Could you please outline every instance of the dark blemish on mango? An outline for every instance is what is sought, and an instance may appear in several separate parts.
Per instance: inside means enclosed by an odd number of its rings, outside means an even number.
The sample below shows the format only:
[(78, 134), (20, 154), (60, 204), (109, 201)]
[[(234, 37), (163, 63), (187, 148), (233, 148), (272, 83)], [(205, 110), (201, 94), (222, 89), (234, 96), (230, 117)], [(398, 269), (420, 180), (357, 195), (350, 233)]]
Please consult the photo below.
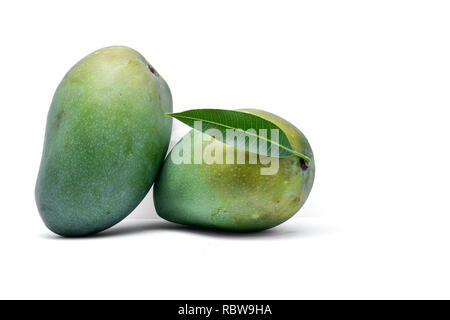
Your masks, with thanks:
[(56, 126), (59, 127), (65, 115), (65, 111), (63, 110), (62, 110), (58, 112), (56, 116)]
[(110, 211), (106, 211), (104, 214), (105, 216), (106, 214), (106, 216), (111, 214), (111, 212)]
[(149, 69), (152, 74), (156, 75), (156, 70), (149, 64), (147, 64), (148, 69)]
[(39, 207), (40, 210), (45, 211), (53, 211), (53, 208), (52, 207), (47, 205), (43, 203), (41, 203)]
[(306, 162), (304, 159), (300, 158), (300, 165), (302, 169), (303, 170), (307, 170), (309, 167), (309, 162)]
[(125, 146), (124, 150), (124, 154), (127, 155), (131, 154), (133, 149), (133, 143), (131, 139)]
[(221, 215), (226, 214), (226, 210), (222, 208), (218, 207), (220, 208), (216, 208), (218, 209), (212, 213), (212, 216), (215, 217)]

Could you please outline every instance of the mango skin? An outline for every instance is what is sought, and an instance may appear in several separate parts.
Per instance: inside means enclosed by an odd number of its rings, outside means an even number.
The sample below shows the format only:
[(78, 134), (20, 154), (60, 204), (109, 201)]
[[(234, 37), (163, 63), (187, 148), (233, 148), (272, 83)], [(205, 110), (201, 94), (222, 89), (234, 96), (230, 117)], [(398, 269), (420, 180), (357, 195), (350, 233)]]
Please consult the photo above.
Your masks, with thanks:
[[(252, 109), (244, 109), (243, 111), (257, 115), (275, 123), (286, 133), (291, 144), (294, 149), (310, 157), (311, 161), (308, 168), (301, 164), (300, 158), (295, 156), (279, 159), (279, 172), (274, 175), (260, 175), (260, 168), (267, 165), (257, 164), (224, 164), (174, 164), (169, 155), (165, 161), (154, 187), (154, 201), (156, 210), (159, 216), (169, 221), (182, 224), (235, 231), (257, 231), (271, 228), (284, 222), (294, 215), (304, 204), (312, 188), (315, 172), (314, 156), (306, 137), (294, 126), (287, 121), (268, 112)], [(223, 155), (227, 154), (226, 149), (230, 148), (236, 151), (235, 147), (223, 144)], [(203, 150), (208, 146), (211, 142), (203, 142)], [(193, 160), (194, 147), (192, 142), (191, 147), (191, 156)], [(193, 129), (187, 134), (193, 136)], [(245, 158), (248, 159), (248, 151)]]
[(102, 49), (90, 54), (75, 65), (65, 76), (55, 92), (48, 115), (43, 153), (35, 190), (35, 196), (38, 209), (44, 222), (49, 229), (62, 236), (80, 236), (92, 234), (108, 228), (125, 218), (140, 202), (148, 192), (161, 166), (169, 144), (172, 122), (164, 113), (172, 111), (172, 100), (169, 88), (164, 80), (137, 51), (126, 47), (116, 46)]

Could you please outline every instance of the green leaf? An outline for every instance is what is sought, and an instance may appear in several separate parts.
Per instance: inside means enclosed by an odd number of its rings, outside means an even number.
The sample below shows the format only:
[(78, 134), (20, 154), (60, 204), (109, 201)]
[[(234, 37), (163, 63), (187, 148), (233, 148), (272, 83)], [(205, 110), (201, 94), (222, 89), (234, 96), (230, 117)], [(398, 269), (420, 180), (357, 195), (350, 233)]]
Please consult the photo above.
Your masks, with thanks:
[[(202, 125), (201, 132), (208, 134), (208, 129), (216, 129), (221, 132), (222, 138), (214, 136), (214, 138), (219, 139), (221, 142), (233, 145), (238, 148), (263, 155), (271, 155), (272, 146), (279, 146), (279, 152), (278, 157), (287, 157), (295, 155), (309, 162), (310, 160), (307, 156), (294, 150), (293, 149), (285, 133), (275, 124), (267, 120), (255, 115), (241, 111), (216, 109), (193, 109), (178, 113), (170, 113), (166, 114), (194, 128), (196, 121), (201, 121)], [(227, 129), (235, 130), (234, 133), (238, 138), (233, 140), (227, 139)], [(278, 130), (278, 139), (276, 139), (276, 132), (272, 132), (273, 128)], [(267, 148), (261, 147), (261, 142), (266, 142)], [(264, 137), (264, 131), (259, 131), (266, 128), (266, 134)], [(254, 139), (244, 139), (246, 138), (252, 137)], [(252, 129), (254, 131), (246, 131)]]

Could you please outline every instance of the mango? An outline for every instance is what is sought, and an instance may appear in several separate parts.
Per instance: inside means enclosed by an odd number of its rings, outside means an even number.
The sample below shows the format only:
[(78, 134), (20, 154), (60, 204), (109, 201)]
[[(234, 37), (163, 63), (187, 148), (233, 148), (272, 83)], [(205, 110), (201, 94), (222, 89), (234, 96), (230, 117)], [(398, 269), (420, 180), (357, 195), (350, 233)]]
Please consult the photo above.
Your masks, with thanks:
[[(159, 216), (169, 221), (181, 224), (237, 231), (258, 231), (274, 227), (282, 223), (294, 215), (304, 204), (312, 188), (315, 172), (314, 156), (308, 141), (301, 131), (287, 121), (271, 113), (253, 109), (240, 110), (254, 114), (272, 122), (279, 126), (286, 134), (293, 149), (304, 154), (312, 160), (308, 163), (296, 156), (277, 158), (279, 165), (278, 171), (271, 175), (261, 175), (261, 168), (267, 167), (267, 160), (262, 163), (259, 159), (256, 164), (250, 164), (248, 151), (245, 164), (226, 164), (225, 160), (222, 164), (216, 163), (208, 164), (204, 162), (200, 164), (174, 162), (171, 157), (172, 153), (178, 150), (176, 145), (165, 161), (154, 187), (154, 201), (156, 210)], [(213, 143), (221, 144), (222, 151), (225, 156), (228, 148), (235, 153), (235, 160), (237, 151), (236, 147), (224, 144), (217, 140), (203, 141), (202, 148), (203, 152)], [(194, 131), (192, 129), (177, 145), (189, 137), (193, 141)], [(191, 160), (194, 156), (195, 142), (191, 144), (189, 151)]]
[(61, 81), (55, 93), (48, 113), (43, 153), (35, 190), (35, 198), (39, 212), (44, 222), (49, 229), (62, 236), (80, 236), (92, 234), (107, 229), (123, 219), (139, 204), (151, 187), (163, 162), (169, 144), (172, 122), (165, 114), (172, 111), (172, 101), (170, 89), (164, 80), (142, 55), (133, 49), (121, 46), (114, 46), (95, 51), (74, 65)]

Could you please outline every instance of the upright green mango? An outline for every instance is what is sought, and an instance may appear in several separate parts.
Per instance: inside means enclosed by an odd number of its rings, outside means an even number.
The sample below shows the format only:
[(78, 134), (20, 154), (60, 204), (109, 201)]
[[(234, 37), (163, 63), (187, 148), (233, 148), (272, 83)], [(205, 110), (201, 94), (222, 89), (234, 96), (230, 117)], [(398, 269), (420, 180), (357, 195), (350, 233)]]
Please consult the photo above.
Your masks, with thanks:
[[(154, 187), (154, 201), (156, 210), (160, 217), (176, 223), (238, 231), (256, 231), (271, 228), (285, 221), (294, 215), (304, 204), (312, 188), (315, 172), (315, 166), (313, 153), (307, 139), (297, 128), (287, 121), (271, 113), (259, 110), (245, 109), (243, 111), (259, 116), (276, 124), (286, 134), (293, 149), (309, 157), (312, 160), (308, 163), (296, 156), (278, 158), (279, 167), (275, 174), (267, 175), (261, 175), (261, 169), (269, 166), (258, 161), (255, 165), (248, 162), (250, 152), (246, 152), (246, 164), (197, 164), (175, 163), (172, 159), (172, 154), (176, 149), (180, 154), (185, 153), (184, 149), (180, 153), (176, 145), (165, 161)], [(223, 156), (230, 151), (236, 156), (237, 151), (236, 147), (224, 144), (214, 139), (202, 143), (202, 153), (213, 143), (221, 144)], [(178, 144), (186, 138), (192, 141), (188, 150), (190, 157), (194, 160), (194, 131), (192, 130)]]
[(102, 49), (94, 52), (77, 63), (65, 76), (57, 88), (48, 114), (43, 154), (35, 191), (37, 207), (44, 222), (51, 231), (64, 236), (80, 236), (99, 232), (112, 226), (126, 217), (140, 202), (150, 189), (166, 154), (170, 138), (172, 121), (163, 114), (172, 111), (172, 100), (169, 88), (165, 81), (145, 59), (141, 54), (127, 47), (116, 46)]

